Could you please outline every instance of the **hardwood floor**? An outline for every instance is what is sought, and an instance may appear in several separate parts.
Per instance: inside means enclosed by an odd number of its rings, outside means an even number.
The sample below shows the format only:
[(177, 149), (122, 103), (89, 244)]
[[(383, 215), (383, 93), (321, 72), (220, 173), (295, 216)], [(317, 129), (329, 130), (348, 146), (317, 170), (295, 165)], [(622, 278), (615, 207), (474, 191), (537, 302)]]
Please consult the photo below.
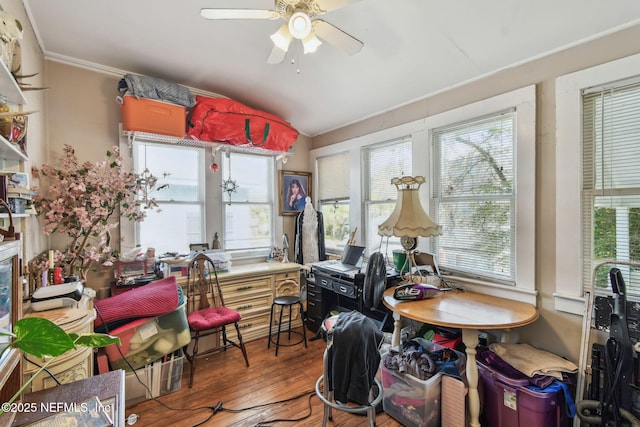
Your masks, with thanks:
[[(190, 365), (185, 360), (182, 385), (179, 391), (159, 397), (157, 401), (151, 400), (140, 403), (126, 409), (126, 416), (137, 414), (139, 418), (135, 426), (157, 426), (161, 425), (190, 426), (229, 426), (286, 425), (319, 426), (322, 421), (323, 406), (315, 394), (315, 384), (322, 371), (322, 357), (325, 346), (324, 340), (309, 341), (307, 350), (303, 344), (290, 347), (281, 347), (276, 358), (273, 345), (267, 350), (267, 338), (246, 343), (250, 366), (246, 367), (240, 350), (233, 348), (198, 361), (193, 388), (188, 389), (188, 372)], [(329, 426), (351, 427), (368, 425), (367, 417), (334, 410)], [(402, 425), (382, 411), (376, 418), (376, 425), (382, 427), (394, 427)], [(205, 422), (213, 412), (207, 406), (214, 406), (221, 401), (223, 409)], [(296, 422), (269, 422), (277, 419), (301, 419)], [(254, 409), (240, 410), (258, 405), (264, 405)], [(289, 401), (296, 396), (300, 398)]]

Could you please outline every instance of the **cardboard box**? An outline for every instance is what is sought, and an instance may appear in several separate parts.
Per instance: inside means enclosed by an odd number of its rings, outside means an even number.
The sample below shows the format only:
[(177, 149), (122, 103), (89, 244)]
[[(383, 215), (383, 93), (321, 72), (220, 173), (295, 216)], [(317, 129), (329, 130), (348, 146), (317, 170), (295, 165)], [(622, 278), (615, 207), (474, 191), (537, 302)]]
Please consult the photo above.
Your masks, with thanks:
[(187, 112), (184, 106), (156, 100), (135, 97), (130, 95), (125, 95), (121, 105), (123, 130), (132, 131), (137, 131), (179, 137), (184, 137), (186, 134), (186, 118)]

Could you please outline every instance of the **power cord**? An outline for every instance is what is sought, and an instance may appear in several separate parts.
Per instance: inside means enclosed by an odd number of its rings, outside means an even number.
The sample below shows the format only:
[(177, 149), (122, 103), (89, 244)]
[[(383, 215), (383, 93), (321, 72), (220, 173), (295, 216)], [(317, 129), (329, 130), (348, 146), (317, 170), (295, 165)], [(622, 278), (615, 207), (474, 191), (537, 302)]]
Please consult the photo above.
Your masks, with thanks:
[[(312, 412), (311, 397), (315, 394), (314, 390), (301, 393), (293, 397), (274, 402), (266, 403), (240, 409), (223, 408), (221, 400), (215, 406), (203, 406), (192, 408), (174, 408), (159, 400), (158, 396), (154, 396), (147, 384), (143, 382), (129, 361), (123, 353), (119, 345), (115, 345), (118, 351), (129, 368), (134, 374), (137, 380), (145, 389), (150, 396), (152, 400), (156, 402), (168, 410), (175, 411), (188, 411), (211, 410), (211, 414), (204, 420), (192, 427), (198, 427), (208, 422), (216, 413), (224, 410), (229, 412), (238, 413), (245, 411), (296, 400), (304, 396), (309, 396), (308, 404), (309, 408), (308, 414), (296, 419), (278, 419), (263, 421), (256, 424), (255, 427), (263, 426), (278, 422), (294, 422), (301, 421), (311, 416)], [(100, 318), (105, 328), (106, 334), (110, 333), (108, 326), (97, 307), (94, 304), (94, 308), (98, 317)], [(131, 414), (127, 419), (128, 425), (133, 425), (140, 417), (136, 414)]]
[(23, 353), (23, 358), (28, 362), (34, 365), (40, 369), (43, 369), (49, 376), (51, 378), (55, 381), (58, 386), (62, 385), (61, 384), (60, 382), (52, 372), (47, 368), (43, 368), (43, 366), (29, 359), (25, 353)]
[(278, 422), (296, 422), (304, 420), (310, 417), (312, 413), (311, 399), (315, 394), (315, 390), (309, 390), (292, 397), (278, 401), (260, 404), (239, 409), (223, 408), (221, 400), (214, 406), (208, 407), (212, 412), (206, 419), (199, 423), (194, 425), (193, 427), (198, 427), (203, 425), (209, 421), (217, 412), (224, 411), (235, 413), (239, 413), (268, 406), (294, 401), (304, 396), (308, 396), (308, 413), (298, 418), (293, 419), (291, 418), (284, 418), (261, 421), (255, 424), (254, 427), (266, 426)]

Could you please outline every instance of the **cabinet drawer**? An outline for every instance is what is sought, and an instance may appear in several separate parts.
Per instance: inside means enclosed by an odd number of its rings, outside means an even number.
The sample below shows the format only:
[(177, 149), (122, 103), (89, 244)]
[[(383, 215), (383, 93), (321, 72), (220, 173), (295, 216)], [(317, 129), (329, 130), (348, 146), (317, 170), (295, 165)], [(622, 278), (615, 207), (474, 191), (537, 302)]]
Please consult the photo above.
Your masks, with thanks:
[[(55, 377), (63, 384), (70, 383), (79, 380), (87, 378), (93, 375), (93, 357), (93, 348), (84, 347), (67, 353), (73, 353), (71, 357), (63, 361), (55, 361), (47, 367)], [(30, 385), (30, 391), (33, 392), (57, 386), (57, 384), (50, 376), (43, 374), (36, 376)], [(24, 378), (25, 383), (31, 377), (32, 373), (25, 373)]]
[(269, 311), (273, 300), (273, 296), (271, 292), (245, 297), (241, 300), (233, 301), (228, 302), (225, 298), (225, 302), (228, 307), (240, 312), (243, 319), (247, 317), (267, 311)]
[(221, 289), (226, 303), (239, 298), (246, 298), (246, 297), (256, 293), (265, 291), (272, 292), (272, 283), (271, 276), (266, 276), (264, 277), (259, 277), (246, 280), (239, 280), (221, 283)]
[(276, 282), (286, 280), (293, 280), (298, 283), (299, 283), (300, 279), (300, 274), (299, 270), (294, 270), (296, 271), (292, 271), (281, 273), (279, 273), (275, 274), (275, 280)]
[(326, 276), (316, 275), (315, 280), (315, 285), (319, 287), (331, 290), (333, 290), (333, 281), (330, 276)]
[(323, 297), (323, 295), (321, 291), (315, 288), (314, 289), (308, 288), (307, 289), (307, 301), (312, 301), (321, 302)]
[[(251, 316), (243, 317), (238, 324), (244, 342), (246, 342), (265, 337), (268, 335), (270, 314), (268, 311), (261, 314)], [(228, 337), (237, 342), (237, 334), (234, 325), (230, 325), (226, 327)]]
[(338, 294), (343, 295), (350, 298), (356, 298), (357, 293), (355, 285), (352, 283), (334, 280), (333, 283), (333, 290)]

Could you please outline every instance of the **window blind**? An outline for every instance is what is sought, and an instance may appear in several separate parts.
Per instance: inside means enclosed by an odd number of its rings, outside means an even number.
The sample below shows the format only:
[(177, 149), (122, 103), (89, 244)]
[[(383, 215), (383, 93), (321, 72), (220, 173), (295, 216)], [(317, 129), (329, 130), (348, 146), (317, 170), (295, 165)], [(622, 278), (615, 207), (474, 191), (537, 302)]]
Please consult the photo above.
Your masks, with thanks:
[(496, 280), (511, 285), (515, 285), (515, 193), (514, 184), (515, 168), (514, 157), (516, 112), (512, 110), (482, 118), (436, 129), (432, 133), (434, 172), (432, 190), (434, 219), (443, 227), (442, 235), (435, 239), (439, 263), (445, 269), (463, 274)]
[[(376, 251), (380, 246), (381, 238), (378, 234), (378, 226), (387, 219), (393, 211), (397, 197), (397, 188), (390, 183), (392, 178), (412, 175), (411, 138), (407, 136), (363, 148), (363, 176), (365, 211), (365, 244), (368, 254)], [(384, 251), (390, 251), (401, 248), (398, 238), (389, 238), (389, 247), (380, 248)]]
[[(596, 289), (611, 290), (608, 274), (611, 267), (621, 268), (629, 294), (640, 295), (640, 269), (624, 264), (640, 260), (640, 82), (627, 81), (611, 87), (588, 91), (583, 94), (583, 232), (584, 251), (583, 278), (586, 288), (591, 287), (594, 268)], [(608, 264), (595, 268), (607, 260), (622, 261), (622, 264)]]
[(318, 200), (323, 201), (336, 201), (348, 199), (350, 190), (349, 169), (349, 152), (344, 152), (317, 159), (318, 179)]
[(349, 152), (346, 151), (329, 156), (318, 158), (316, 162), (318, 178), (318, 198), (319, 202), (316, 208), (323, 213), (325, 246), (328, 252), (341, 253), (349, 237), (350, 229), (349, 217), (350, 213), (349, 204), (350, 197), (349, 160)]

